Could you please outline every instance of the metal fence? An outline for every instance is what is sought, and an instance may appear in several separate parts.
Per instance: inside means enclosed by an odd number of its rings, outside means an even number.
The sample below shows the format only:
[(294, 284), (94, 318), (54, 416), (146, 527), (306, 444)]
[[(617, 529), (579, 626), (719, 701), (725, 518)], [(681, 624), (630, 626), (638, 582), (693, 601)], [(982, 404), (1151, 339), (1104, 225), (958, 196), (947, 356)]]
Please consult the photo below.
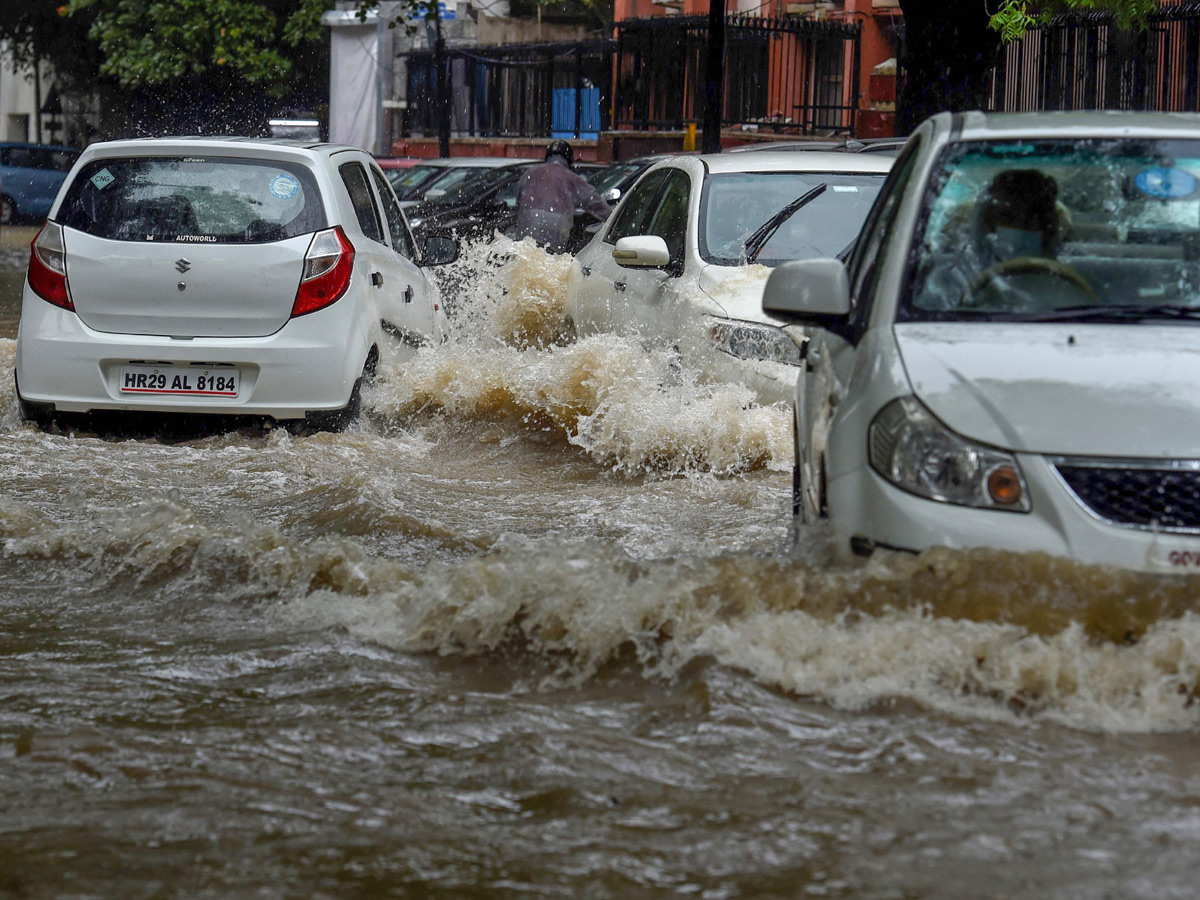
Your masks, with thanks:
[[(451, 132), (460, 136), (544, 137), (591, 137), (610, 129), (680, 129), (702, 120), (707, 18), (674, 16), (618, 22), (615, 40), (447, 49), (445, 56), (452, 91)], [(794, 134), (853, 133), (859, 90), (860, 26), (787, 18), (736, 17), (727, 19), (724, 123)], [(434, 54), (430, 49), (406, 54), (408, 108), (404, 128), (407, 134), (436, 134)]]
[[(453, 100), (451, 107), (451, 130), (455, 135), (525, 137), (563, 136), (578, 137), (609, 127), (604, 112), (610, 108), (612, 41), (593, 41), (448, 49), (445, 54)], [(434, 55), (432, 49), (407, 53), (407, 95), (410, 100), (405, 129), (410, 134), (436, 134)]]
[[(800, 134), (853, 132), (859, 91), (860, 26), (788, 17), (764, 18), (733, 16), (725, 22), (726, 64), (722, 120), (725, 125), (756, 125), (763, 130)], [(641, 129), (680, 128), (703, 119), (707, 18), (676, 16), (624, 21), (617, 28), (615, 126)]]
[(1200, 111), (1200, 4), (1189, 3), (1161, 8), (1150, 15), (1145, 29), (1129, 32), (1117, 29), (1111, 16), (1096, 13), (1062, 16), (1029, 33), (1025, 38), (1006, 46), (992, 78), (990, 109), (1001, 111), (1104, 109), (1182, 111)]

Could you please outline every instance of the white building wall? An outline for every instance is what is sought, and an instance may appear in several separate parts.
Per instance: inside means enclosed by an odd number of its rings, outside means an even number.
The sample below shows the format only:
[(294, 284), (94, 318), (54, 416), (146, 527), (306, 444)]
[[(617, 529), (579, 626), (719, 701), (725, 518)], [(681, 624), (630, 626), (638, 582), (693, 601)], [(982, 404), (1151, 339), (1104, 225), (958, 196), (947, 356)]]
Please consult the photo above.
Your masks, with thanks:
[[(5, 46), (0, 43), (0, 140), (38, 142), (41, 137), (37, 134), (38, 106), (37, 87), (33, 72), (29, 70), (19, 71), (15, 69)], [(40, 72), (43, 87), (49, 82), (49, 69), (43, 64)]]

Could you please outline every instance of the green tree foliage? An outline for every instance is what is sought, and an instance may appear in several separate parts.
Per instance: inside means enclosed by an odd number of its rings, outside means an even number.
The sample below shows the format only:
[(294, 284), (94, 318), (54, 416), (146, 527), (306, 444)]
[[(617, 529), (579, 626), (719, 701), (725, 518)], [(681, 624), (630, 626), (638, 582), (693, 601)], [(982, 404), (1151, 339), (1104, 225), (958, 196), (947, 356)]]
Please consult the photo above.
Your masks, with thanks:
[(1159, 0), (1002, 0), (999, 10), (991, 16), (990, 25), (1007, 42), (1022, 38), (1029, 29), (1045, 22), (1057, 15), (1073, 12), (1091, 12), (1111, 14), (1120, 28), (1129, 29), (1142, 26), (1147, 15), (1159, 7)]
[(101, 51), (100, 72), (115, 79), (125, 89), (157, 86), (196, 75), (249, 83), (278, 94), (286, 89), (293, 66), (292, 48), (321, 37), (320, 14), (334, 4), (328, 0), (69, 0), (65, 8), (70, 17), (85, 16), (91, 19), (89, 34)]
[(100, 61), (99, 49), (88, 36), (94, 17), (86, 13), (77, 17), (69, 16), (67, 7), (51, 0), (0, 0), (0, 41), (6, 42), (7, 53), (19, 70), (31, 70), (35, 59), (50, 63), (66, 85), (89, 84), (95, 80)]

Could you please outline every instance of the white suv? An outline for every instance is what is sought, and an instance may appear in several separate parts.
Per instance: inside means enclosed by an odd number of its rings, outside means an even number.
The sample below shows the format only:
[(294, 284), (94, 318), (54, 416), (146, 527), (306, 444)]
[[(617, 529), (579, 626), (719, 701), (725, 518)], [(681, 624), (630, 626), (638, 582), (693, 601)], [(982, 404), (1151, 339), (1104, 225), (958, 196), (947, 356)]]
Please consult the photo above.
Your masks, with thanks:
[(435, 235), (418, 249), (389, 184), (370, 155), (350, 147), (299, 142), (204, 138), (172, 138), (98, 143), (88, 148), (72, 169), (31, 249), (16, 350), (17, 397), (24, 417), (44, 423), (56, 414), (108, 410), (262, 416), (339, 428), (357, 414), (360, 386), (377, 362), (386, 336), (412, 346), (443, 338), (446, 316), (422, 267), (451, 261), (458, 252), (454, 241)]

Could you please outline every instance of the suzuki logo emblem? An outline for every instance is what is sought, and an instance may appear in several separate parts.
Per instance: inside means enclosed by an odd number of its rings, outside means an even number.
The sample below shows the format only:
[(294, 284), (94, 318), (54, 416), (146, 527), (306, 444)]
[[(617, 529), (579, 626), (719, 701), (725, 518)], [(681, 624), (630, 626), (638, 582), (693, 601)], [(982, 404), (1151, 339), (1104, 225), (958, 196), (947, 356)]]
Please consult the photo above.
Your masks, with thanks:
[(175, 268), (181, 273), (185, 273), (191, 268), (191, 262), (186, 258), (180, 258), (175, 263)]

